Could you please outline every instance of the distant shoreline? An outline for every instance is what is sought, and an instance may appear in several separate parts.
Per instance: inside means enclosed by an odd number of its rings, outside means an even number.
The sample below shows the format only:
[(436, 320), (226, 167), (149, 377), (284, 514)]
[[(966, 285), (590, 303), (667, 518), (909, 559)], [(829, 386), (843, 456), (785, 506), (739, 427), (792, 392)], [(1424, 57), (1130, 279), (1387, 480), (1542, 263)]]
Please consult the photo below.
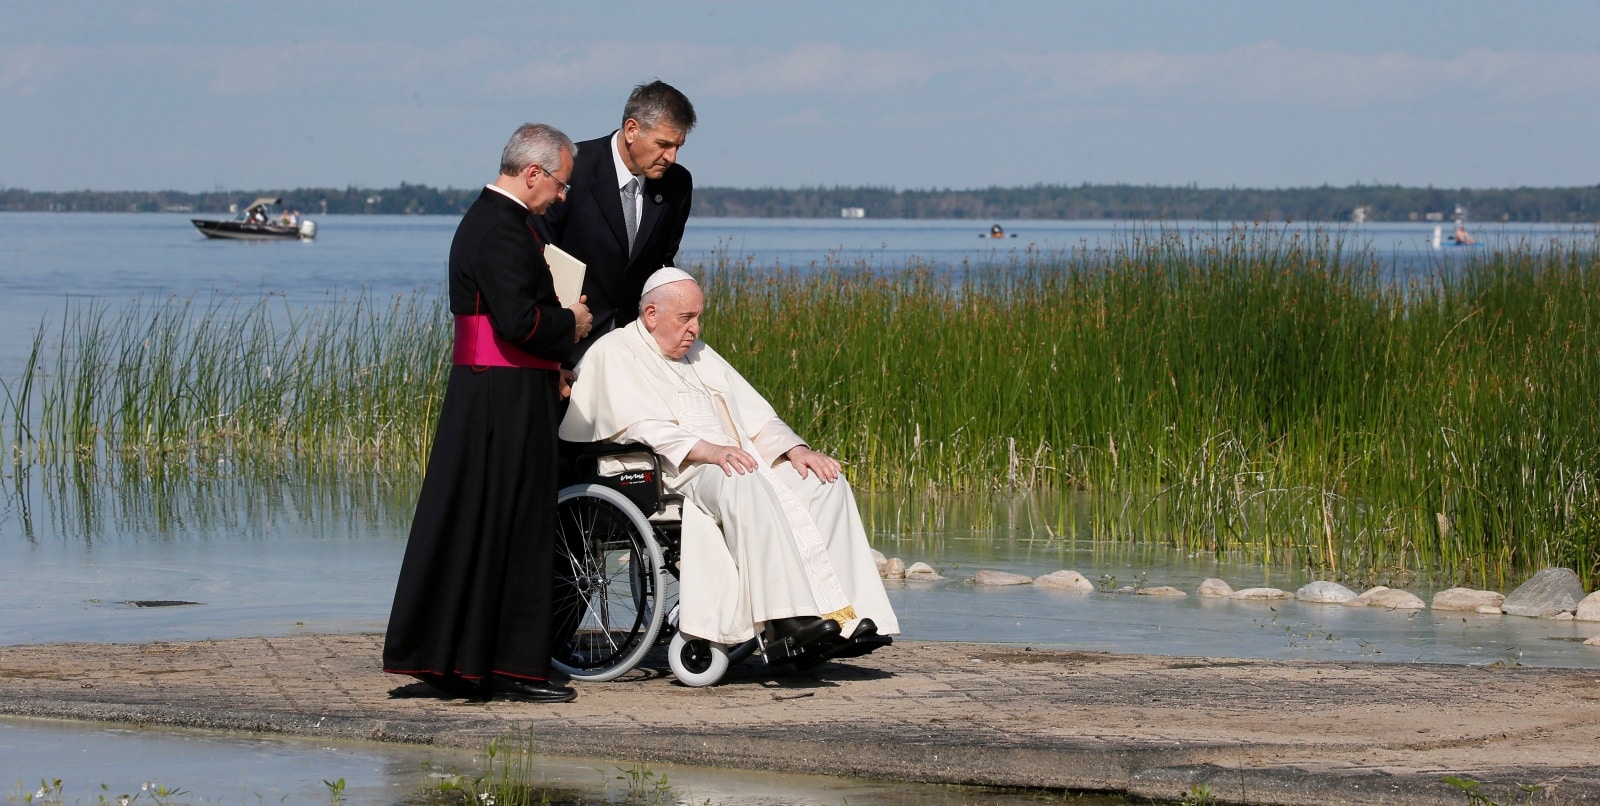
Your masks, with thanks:
[[(1600, 185), (1560, 188), (1454, 189), (1369, 185), (1275, 189), (1203, 188), (1192, 186), (1103, 185), (1084, 184), (957, 190), (901, 190), (880, 187), (782, 188), (747, 189), (708, 187), (695, 189), (693, 214), (703, 217), (766, 218), (968, 219), (973, 220), (1191, 220), (1451, 223), (1461, 217), (1470, 222), (1593, 224), (1600, 220)], [(189, 192), (173, 191), (36, 191), (0, 188), (0, 212), (156, 212), (225, 215), (261, 196), (282, 196), (286, 207), (306, 214), (461, 215), (482, 188), (442, 189), (403, 183), (397, 188), (316, 188)]]

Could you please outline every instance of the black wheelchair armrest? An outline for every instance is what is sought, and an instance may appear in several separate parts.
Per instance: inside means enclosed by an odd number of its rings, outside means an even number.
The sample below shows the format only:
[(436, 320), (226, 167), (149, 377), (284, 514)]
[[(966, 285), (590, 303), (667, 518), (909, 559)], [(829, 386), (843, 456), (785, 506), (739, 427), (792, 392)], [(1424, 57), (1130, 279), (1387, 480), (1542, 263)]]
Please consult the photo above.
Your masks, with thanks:
[[(581, 443), (562, 442), (560, 447), (562, 460), (562, 487), (587, 483), (599, 484), (616, 490), (628, 498), (648, 517), (662, 510), (664, 504), (680, 497), (667, 493), (662, 480), (661, 468), (662, 460), (649, 446), (641, 443), (621, 443), (603, 442)], [(652, 467), (647, 470), (632, 470), (610, 475), (601, 474), (599, 470), (600, 459), (625, 455), (642, 455), (648, 457)]]

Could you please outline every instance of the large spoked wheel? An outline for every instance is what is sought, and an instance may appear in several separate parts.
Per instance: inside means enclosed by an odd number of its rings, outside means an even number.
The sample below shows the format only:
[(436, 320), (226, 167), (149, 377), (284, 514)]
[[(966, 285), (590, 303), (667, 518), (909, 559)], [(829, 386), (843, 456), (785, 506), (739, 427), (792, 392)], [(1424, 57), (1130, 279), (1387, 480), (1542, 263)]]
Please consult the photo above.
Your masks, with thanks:
[(564, 488), (558, 496), (554, 601), (554, 611), (559, 630), (550, 659), (555, 668), (577, 680), (601, 682), (616, 679), (637, 665), (651, 648), (664, 620), (665, 589), (662, 554), (649, 523), (624, 495), (602, 485), (586, 484)]
[(669, 664), (676, 678), (685, 685), (693, 687), (711, 686), (721, 680), (730, 666), (729, 652), (725, 645), (687, 636), (680, 632), (674, 635), (668, 650)]

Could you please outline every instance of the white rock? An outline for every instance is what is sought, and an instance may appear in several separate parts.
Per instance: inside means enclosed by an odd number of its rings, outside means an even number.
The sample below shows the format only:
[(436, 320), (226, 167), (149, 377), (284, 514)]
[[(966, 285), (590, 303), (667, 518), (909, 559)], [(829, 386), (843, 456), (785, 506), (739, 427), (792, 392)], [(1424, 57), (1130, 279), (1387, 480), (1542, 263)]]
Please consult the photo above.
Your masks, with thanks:
[(1420, 598), (1409, 592), (1402, 590), (1384, 587), (1380, 590), (1375, 588), (1344, 604), (1353, 605), (1358, 601), (1365, 599), (1365, 606), (1396, 610), (1413, 610), (1424, 609), (1428, 606)]
[(1233, 593), (1233, 589), (1226, 581), (1215, 578), (1208, 578), (1201, 583), (1196, 591), (1197, 595), (1207, 597), (1230, 597)]
[(1348, 588), (1338, 583), (1329, 581), (1316, 581), (1303, 586), (1296, 592), (1295, 596), (1298, 600), (1317, 603), (1342, 603), (1354, 598), (1358, 595)]
[(870, 552), (879, 575), (883, 576), (888, 559), (882, 552), (876, 549), (871, 549)]
[(892, 558), (887, 561), (883, 571), (883, 576), (888, 579), (904, 579), (906, 575), (906, 567), (902, 559), (898, 558)]
[(1600, 591), (1596, 591), (1585, 597), (1578, 605), (1575, 616), (1578, 620), (1593, 621), (1600, 621)]
[(1038, 576), (1033, 581), (1035, 586), (1078, 592), (1092, 592), (1096, 589), (1094, 583), (1082, 576), (1079, 572), (1072, 570), (1059, 570), (1049, 574)]
[(1358, 607), (1363, 607), (1368, 605), (1374, 597), (1391, 589), (1380, 585), (1366, 590), (1355, 598), (1344, 603), (1345, 606)]
[(1293, 599), (1294, 595), (1280, 589), (1267, 587), (1249, 588), (1235, 591), (1230, 598), (1246, 600), (1272, 600)]
[(1502, 611), (1509, 615), (1532, 617), (1551, 617), (1560, 612), (1572, 612), (1586, 595), (1576, 573), (1567, 568), (1548, 568), (1538, 572), (1511, 593), (1501, 607)]
[(1488, 615), (1503, 615), (1503, 613), (1499, 607), (1487, 606), (1476, 607), (1476, 613)]
[(1588, 646), (1593, 646), (1600, 647), (1600, 635), (1597, 635), (1586, 640), (1584, 644)]
[(941, 580), (945, 578), (929, 565), (920, 561), (914, 563), (905, 570), (904, 574), (904, 578), (908, 580)]
[(981, 570), (975, 574), (974, 583), (981, 585), (1008, 586), (1032, 584), (1033, 579), (1025, 575), (1001, 571)]
[(1564, 612), (1559, 613), (1552, 617), (1553, 620), (1565, 621), (1566, 620), (1574, 620), (1574, 616), (1572, 613), (1563, 611)]
[(1169, 596), (1182, 597), (1187, 596), (1187, 593), (1172, 586), (1160, 586), (1156, 587), (1141, 588), (1137, 592), (1138, 595), (1156, 596)]
[(1431, 605), (1432, 609), (1446, 611), (1475, 611), (1487, 607), (1498, 613), (1505, 597), (1498, 592), (1456, 587), (1437, 592), (1434, 596)]

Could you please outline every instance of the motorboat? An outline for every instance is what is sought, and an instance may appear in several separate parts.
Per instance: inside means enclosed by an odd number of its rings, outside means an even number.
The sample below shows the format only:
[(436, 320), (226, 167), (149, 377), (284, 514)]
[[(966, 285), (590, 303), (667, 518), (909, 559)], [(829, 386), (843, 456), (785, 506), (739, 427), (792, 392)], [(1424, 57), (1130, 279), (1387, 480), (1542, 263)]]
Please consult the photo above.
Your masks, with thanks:
[(245, 240), (312, 240), (316, 237), (317, 227), (314, 221), (300, 218), (298, 212), (281, 211), (282, 199), (277, 197), (263, 197), (257, 199), (231, 220), (190, 219), (195, 227), (208, 238)]

